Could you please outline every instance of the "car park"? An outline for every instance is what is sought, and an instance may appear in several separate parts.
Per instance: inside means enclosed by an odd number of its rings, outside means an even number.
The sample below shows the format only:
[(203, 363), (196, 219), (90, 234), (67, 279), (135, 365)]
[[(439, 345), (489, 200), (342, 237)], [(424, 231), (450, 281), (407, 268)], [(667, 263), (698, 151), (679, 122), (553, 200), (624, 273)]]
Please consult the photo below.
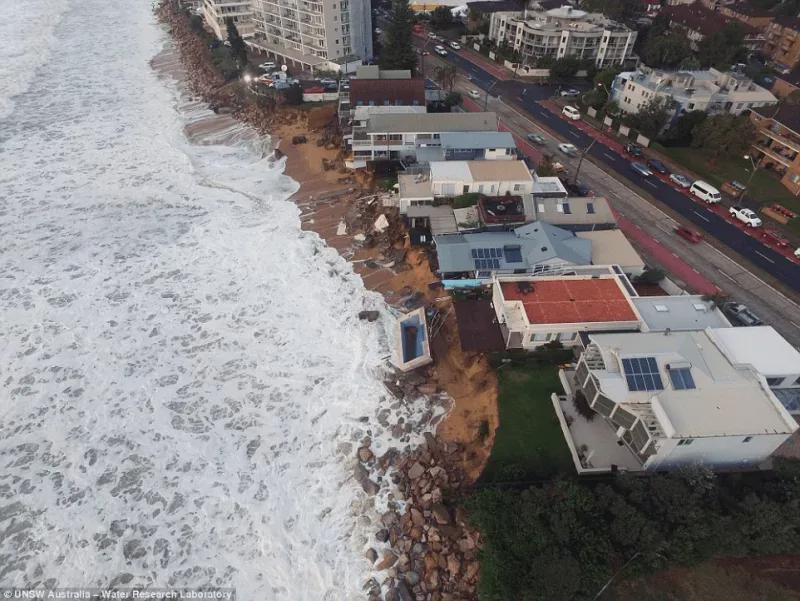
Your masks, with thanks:
[(558, 149), (563, 153), (571, 157), (576, 157), (578, 154), (578, 150), (576, 146), (570, 143), (558, 143)]
[(702, 235), (695, 231), (683, 226), (675, 227), (675, 233), (679, 236), (683, 238), (691, 243), (696, 244), (702, 241)]
[(578, 120), (581, 118), (580, 111), (575, 107), (568, 105), (563, 107), (562, 111), (562, 115), (566, 117), (571, 120)]
[(674, 183), (680, 187), (685, 189), (690, 188), (693, 182), (685, 176), (681, 174), (675, 173), (670, 174), (670, 180)]
[(527, 136), (527, 140), (537, 145), (543, 145), (546, 143), (546, 139), (542, 135), (534, 133), (528, 133)]
[(635, 144), (627, 144), (624, 148), (625, 152), (630, 155), (637, 158), (643, 156), (643, 149), (639, 146)]
[(449, 45), (452, 49), (457, 51), (460, 50), (461, 50), (461, 46), (457, 42), (451, 41), (449, 44)]
[(728, 302), (723, 305), (722, 311), (734, 324), (744, 326), (758, 326), (763, 324), (762, 320), (757, 316), (746, 306), (742, 304), (734, 302)]
[(752, 209), (735, 206), (729, 207), (729, 214), (749, 227), (758, 227), (762, 226), (762, 221)]
[(643, 177), (647, 177), (652, 176), (652, 172), (644, 163), (638, 162), (631, 162), (630, 165), (633, 170)]
[(651, 159), (647, 161), (647, 165), (654, 171), (663, 175), (669, 174), (669, 170), (667, 168), (664, 163), (659, 160), (655, 159)]
[(561, 97), (570, 98), (574, 98), (579, 96), (580, 95), (580, 91), (576, 89), (572, 88), (570, 88), (565, 90), (561, 90), (560, 95)]
[(478, 90), (470, 90), (468, 94), (471, 98), (476, 99), (480, 98), (481, 94), (480, 93)]
[(718, 190), (706, 182), (699, 180), (693, 183), (689, 189), (690, 193), (701, 200), (702, 200), (709, 204), (717, 204), (721, 202), (721, 194)]

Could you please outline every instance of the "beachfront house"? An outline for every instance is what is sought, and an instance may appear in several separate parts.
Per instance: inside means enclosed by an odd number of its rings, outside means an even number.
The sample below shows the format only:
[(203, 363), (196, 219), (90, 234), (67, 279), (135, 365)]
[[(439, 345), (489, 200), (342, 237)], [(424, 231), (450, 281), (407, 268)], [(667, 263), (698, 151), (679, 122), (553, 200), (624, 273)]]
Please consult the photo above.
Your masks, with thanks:
[(537, 273), (566, 266), (590, 264), (591, 258), (591, 242), (577, 237), (572, 233), (548, 224), (534, 222), (511, 231), (502, 231), (433, 236), (438, 258), (439, 270), (445, 287), (464, 285), (464, 280), (477, 280), (486, 284), (495, 274), (512, 274)]
[(430, 163), (430, 175), (433, 198), (448, 197), (456, 197), (466, 194), (481, 194), (489, 196), (518, 195), (531, 194), (533, 186), (533, 178), (524, 161), (435, 161)]
[[(749, 334), (752, 328), (708, 328), (700, 330), (627, 333), (592, 333), (575, 368), (560, 373), (566, 396), (553, 401), (577, 470), (581, 473), (627, 471), (660, 471), (700, 463), (713, 469), (753, 469), (760, 465), (798, 429), (798, 425), (781, 403), (757, 368), (737, 358), (723, 339), (732, 333), (756, 349), (761, 337), (759, 333)], [(589, 419), (575, 407), (579, 404), (594, 412), (595, 418)]]
[(497, 114), (491, 112), (485, 113), (433, 113), (411, 114), (370, 114), (366, 124), (353, 127), (352, 132), (346, 139), (352, 151), (352, 156), (345, 161), (349, 168), (365, 168), (368, 161), (389, 160), (405, 160), (418, 163), (420, 157), (424, 159), (430, 151), (441, 152), (441, 136), (446, 133), (497, 132), (498, 128)]
[[(586, 231), (612, 229), (617, 228), (617, 221), (606, 199), (601, 197), (572, 197), (566, 198), (566, 194), (562, 197), (555, 196), (545, 197), (541, 196), (535, 197), (533, 202), (535, 219), (573, 231)], [(534, 183), (534, 193), (536, 188)]]

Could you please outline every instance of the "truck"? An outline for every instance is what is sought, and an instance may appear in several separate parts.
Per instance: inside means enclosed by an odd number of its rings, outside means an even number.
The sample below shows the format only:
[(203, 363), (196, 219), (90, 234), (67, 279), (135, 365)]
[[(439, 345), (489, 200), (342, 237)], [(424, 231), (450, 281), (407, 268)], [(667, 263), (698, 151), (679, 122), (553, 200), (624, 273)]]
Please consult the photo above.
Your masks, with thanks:
[(750, 227), (758, 227), (762, 226), (762, 221), (755, 212), (750, 209), (737, 206), (733, 206), (729, 208), (729, 214), (739, 221)]

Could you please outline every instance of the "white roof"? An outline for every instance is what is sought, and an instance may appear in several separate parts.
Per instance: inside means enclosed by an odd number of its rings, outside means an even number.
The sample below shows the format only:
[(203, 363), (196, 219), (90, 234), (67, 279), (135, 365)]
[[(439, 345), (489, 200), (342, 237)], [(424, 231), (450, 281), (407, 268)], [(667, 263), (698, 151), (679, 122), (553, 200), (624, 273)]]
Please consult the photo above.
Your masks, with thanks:
[(787, 341), (771, 326), (755, 326), (718, 329), (713, 329), (711, 334), (734, 363), (751, 365), (760, 373), (766, 377), (773, 376), (800, 374), (800, 352)]
[(378, 106), (355, 106), (354, 117), (356, 121), (367, 121), (371, 115), (384, 114), (403, 114), (426, 113), (426, 106), (393, 106), (395, 105), (385, 106), (382, 105)]
[(676, 295), (674, 296), (643, 296), (632, 298), (633, 302), (650, 331), (664, 331), (696, 330), (708, 328), (730, 328), (730, 323), (718, 308), (714, 307), (711, 302), (704, 300), (702, 295)]
[(644, 269), (644, 262), (622, 232), (621, 230), (614, 229), (612, 230), (601, 230), (577, 232), (577, 236), (592, 241), (592, 263), (598, 265), (616, 264), (624, 268)]
[(472, 175), (467, 161), (432, 161), (430, 165), (431, 181), (447, 181), (472, 182)]
[[(715, 343), (709, 330), (700, 331), (674, 332), (668, 335), (659, 333), (592, 334), (591, 339), (599, 346), (605, 365), (605, 370), (592, 370), (599, 380), (603, 393), (617, 403), (625, 403), (626, 409), (641, 407), (642, 411), (653, 410), (666, 437), (675, 438), (764, 434), (793, 432), (799, 427), (754, 370), (733, 364)], [(622, 367), (622, 359), (655, 358), (664, 390), (646, 391), (630, 391)], [(668, 372), (668, 367), (689, 367), (695, 385), (694, 389), (674, 389)]]

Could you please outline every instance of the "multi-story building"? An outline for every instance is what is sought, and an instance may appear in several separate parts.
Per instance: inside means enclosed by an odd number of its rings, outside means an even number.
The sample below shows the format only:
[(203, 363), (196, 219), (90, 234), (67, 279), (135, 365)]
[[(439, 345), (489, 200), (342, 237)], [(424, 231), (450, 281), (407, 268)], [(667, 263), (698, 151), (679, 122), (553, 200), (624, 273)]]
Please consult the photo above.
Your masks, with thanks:
[(523, 64), (541, 58), (561, 59), (567, 57), (593, 61), (597, 67), (636, 64), (638, 60), (633, 53), (637, 32), (598, 13), (589, 13), (566, 5), (558, 8), (548, 10), (530, 9), (492, 12), (490, 19), (489, 38), (498, 45), (507, 44), (521, 54)]
[(766, 40), (764, 46), (764, 52), (768, 55), (779, 71), (787, 74), (796, 67), (800, 66), (800, 17), (777, 17), (766, 29)]
[(743, 32), (743, 45), (747, 48), (754, 51), (760, 50), (766, 39), (764, 33), (760, 30), (747, 24), (725, 16), (698, 3), (668, 6), (662, 13), (669, 19), (670, 28), (684, 34), (689, 41), (691, 48), (695, 51), (699, 51), (699, 45), (706, 37), (724, 29), (727, 25), (734, 24), (739, 26)]
[(737, 3), (719, 5), (716, 9), (719, 13), (726, 16), (737, 20), (750, 26), (763, 31), (773, 20), (774, 16), (768, 11), (754, 6), (748, 2), (735, 2)]
[(634, 114), (654, 98), (671, 99), (674, 103), (674, 112), (676, 116), (686, 112), (698, 110), (713, 114), (723, 113), (740, 114), (748, 109), (777, 105), (777, 98), (770, 92), (741, 73), (733, 72), (724, 73), (713, 68), (705, 71), (667, 71), (648, 69), (643, 69), (633, 72), (623, 72), (616, 77), (612, 85), (611, 96), (618, 104), (623, 111)]
[(227, 40), (227, 20), (232, 20), (236, 25), (240, 35), (244, 38), (248, 39), (252, 37), (254, 33), (253, 10), (251, 0), (203, 0), (202, 13), (205, 22), (219, 40)]
[(328, 69), (332, 63), (340, 63), (355, 57), (362, 59), (372, 56), (372, 33), (370, 5), (369, 0), (252, 0), (254, 36), (250, 42), (253, 47), (282, 62), (304, 69)]
[(795, 195), (800, 195), (800, 111), (797, 106), (785, 104), (777, 108), (762, 108), (751, 112), (750, 117), (758, 130), (758, 134), (752, 148), (753, 154), (757, 159), (759, 167), (772, 170), (781, 177), (781, 183)]
[[(644, 471), (667, 470), (699, 463), (714, 469), (751, 469), (759, 466), (798, 429), (798, 425), (773, 392), (763, 374), (753, 365), (742, 360), (743, 356), (734, 346), (756, 349), (762, 337), (747, 332), (748, 328), (707, 328), (699, 330), (628, 333), (590, 333), (575, 370), (561, 373), (567, 396), (562, 402), (555, 402), (566, 438), (578, 470), (582, 472), (623, 470)], [(587, 420), (574, 411), (571, 400), (577, 395), (597, 414), (594, 420)], [(764, 361), (771, 357), (763, 350)]]
[(354, 126), (349, 140), (353, 154), (351, 159), (346, 162), (350, 168), (366, 167), (367, 161), (408, 159), (413, 160), (429, 155), (432, 151), (441, 152), (441, 134), (448, 132), (496, 132), (498, 128), (497, 114), (491, 112), (485, 113), (432, 113), (410, 114), (370, 114), (365, 125)]

